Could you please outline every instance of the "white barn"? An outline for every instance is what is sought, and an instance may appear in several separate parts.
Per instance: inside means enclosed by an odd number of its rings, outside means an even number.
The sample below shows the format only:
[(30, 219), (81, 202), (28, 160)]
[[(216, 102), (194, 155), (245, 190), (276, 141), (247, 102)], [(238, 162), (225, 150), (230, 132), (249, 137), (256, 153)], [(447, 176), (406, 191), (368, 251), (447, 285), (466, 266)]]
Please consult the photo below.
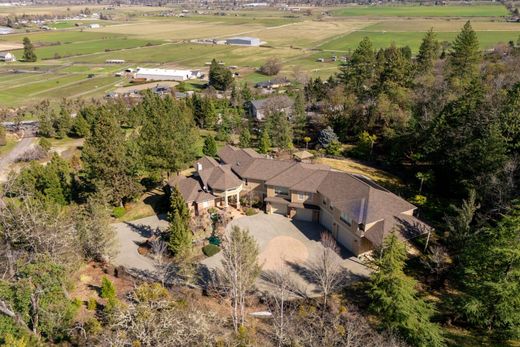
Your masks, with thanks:
[(0, 52), (0, 61), (8, 62), (12, 62), (16, 61), (16, 58), (12, 53), (8, 52)]
[(261, 42), (259, 38), (251, 37), (233, 37), (226, 40), (226, 44), (233, 45), (256, 46), (260, 46)]
[(162, 81), (166, 80), (181, 81), (197, 78), (199, 73), (198, 71), (184, 70), (165, 69), (151, 68), (137, 68), (133, 78), (140, 79), (144, 79), (153, 81), (155, 80)]

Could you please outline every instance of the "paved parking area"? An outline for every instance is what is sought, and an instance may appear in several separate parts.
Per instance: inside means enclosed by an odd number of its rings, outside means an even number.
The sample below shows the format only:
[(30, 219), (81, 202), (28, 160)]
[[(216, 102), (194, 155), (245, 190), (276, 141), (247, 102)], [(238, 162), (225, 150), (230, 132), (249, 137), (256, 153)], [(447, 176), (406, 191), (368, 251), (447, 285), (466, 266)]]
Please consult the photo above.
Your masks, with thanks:
[[(263, 265), (263, 274), (257, 284), (260, 289), (269, 290), (269, 274), (274, 273), (284, 268), (288, 271), (292, 282), (299, 293), (309, 296), (316, 295), (316, 286), (311, 282), (306, 274), (309, 268), (319, 257), (323, 250), (323, 245), (319, 242), (320, 234), (325, 229), (316, 223), (291, 220), (281, 215), (261, 213), (253, 216), (237, 218), (230, 223), (228, 230), (234, 225), (248, 229), (258, 242), (260, 251), (260, 261)], [(354, 256), (343, 248), (341, 254), (337, 256), (337, 260), (345, 270), (346, 281), (352, 281), (369, 275), (369, 269)], [(221, 266), (222, 254), (218, 254), (201, 262), (209, 268), (217, 268)]]

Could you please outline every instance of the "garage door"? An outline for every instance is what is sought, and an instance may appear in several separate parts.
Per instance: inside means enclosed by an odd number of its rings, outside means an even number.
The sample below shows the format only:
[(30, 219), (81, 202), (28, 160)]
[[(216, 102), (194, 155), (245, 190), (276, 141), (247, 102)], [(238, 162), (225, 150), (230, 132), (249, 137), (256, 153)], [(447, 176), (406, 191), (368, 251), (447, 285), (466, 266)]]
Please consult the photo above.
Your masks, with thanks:
[(333, 218), (331, 214), (327, 211), (323, 209), (321, 209), (320, 216), (320, 224), (330, 231), (332, 231), (333, 222)]
[(287, 205), (283, 204), (281, 204), (271, 203), (271, 212), (273, 213), (280, 214), (286, 216), (287, 214)]
[(311, 222), (312, 221), (313, 211), (315, 210), (309, 209), (297, 208), (296, 210), (296, 214), (294, 215), (294, 219), (303, 221), (307, 221)]

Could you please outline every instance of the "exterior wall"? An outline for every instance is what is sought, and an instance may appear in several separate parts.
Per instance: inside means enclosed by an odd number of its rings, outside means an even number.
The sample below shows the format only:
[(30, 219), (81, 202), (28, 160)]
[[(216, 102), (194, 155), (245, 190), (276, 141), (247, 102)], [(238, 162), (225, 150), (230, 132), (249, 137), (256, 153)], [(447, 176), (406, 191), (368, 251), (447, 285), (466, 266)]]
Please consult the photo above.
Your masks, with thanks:
[[(291, 202), (300, 203), (304, 203), (316, 205), (318, 206), (319, 204), (320, 199), (319, 198), (319, 194), (314, 193), (302, 192), (294, 191), (290, 190), (291, 198)], [(304, 199), (300, 199), (300, 194), (304, 195), (305, 197)]]
[(245, 195), (250, 193), (251, 191), (257, 197), (255, 198), (261, 199), (263, 203), (263, 201), (264, 195), (265, 197), (267, 193), (265, 185), (263, 181), (255, 180), (251, 180), (247, 179), (243, 185), (242, 195)]
[(136, 73), (135, 76), (136, 79), (156, 80), (161, 81), (159, 80), (163, 80), (184, 81), (189, 79), (186, 75), (166, 75), (168, 74), (160, 75), (152, 74), (140, 73)]

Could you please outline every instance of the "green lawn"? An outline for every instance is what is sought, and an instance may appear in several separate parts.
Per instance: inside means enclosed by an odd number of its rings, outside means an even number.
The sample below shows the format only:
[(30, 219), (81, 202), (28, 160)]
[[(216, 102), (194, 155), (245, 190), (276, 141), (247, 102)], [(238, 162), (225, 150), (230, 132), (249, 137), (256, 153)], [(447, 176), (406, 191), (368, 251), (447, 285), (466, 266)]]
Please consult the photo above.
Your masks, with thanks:
[[(369, 37), (376, 49), (387, 47), (393, 42), (398, 46), (404, 46), (408, 45), (415, 54), (418, 51), (421, 41), (425, 34), (424, 32), (372, 32), (367, 30), (365, 31), (359, 31), (336, 38), (319, 47), (320, 49), (343, 52), (347, 52), (356, 48), (361, 40), (366, 36)], [(516, 41), (520, 34), (520, 30), (516, 32), (512, 31), (487, 31), (477, 32), (481, 49), (491, 48), (498, 43), (506, 43), (511, 40)], [(436, 34), (440, 41), (452, 41), (457, 36), (458, 32), (442, 32)]]
[(380, 6), (354, 6), (342, 8), (332, 12), (337, 16), (372, 16), (425, 17), (486, 17), (507, 16), (508, 12), (505, 6), (498, 4), (496, 5), (465, 5), (425, 6), (392, 6), (388, 5)]

